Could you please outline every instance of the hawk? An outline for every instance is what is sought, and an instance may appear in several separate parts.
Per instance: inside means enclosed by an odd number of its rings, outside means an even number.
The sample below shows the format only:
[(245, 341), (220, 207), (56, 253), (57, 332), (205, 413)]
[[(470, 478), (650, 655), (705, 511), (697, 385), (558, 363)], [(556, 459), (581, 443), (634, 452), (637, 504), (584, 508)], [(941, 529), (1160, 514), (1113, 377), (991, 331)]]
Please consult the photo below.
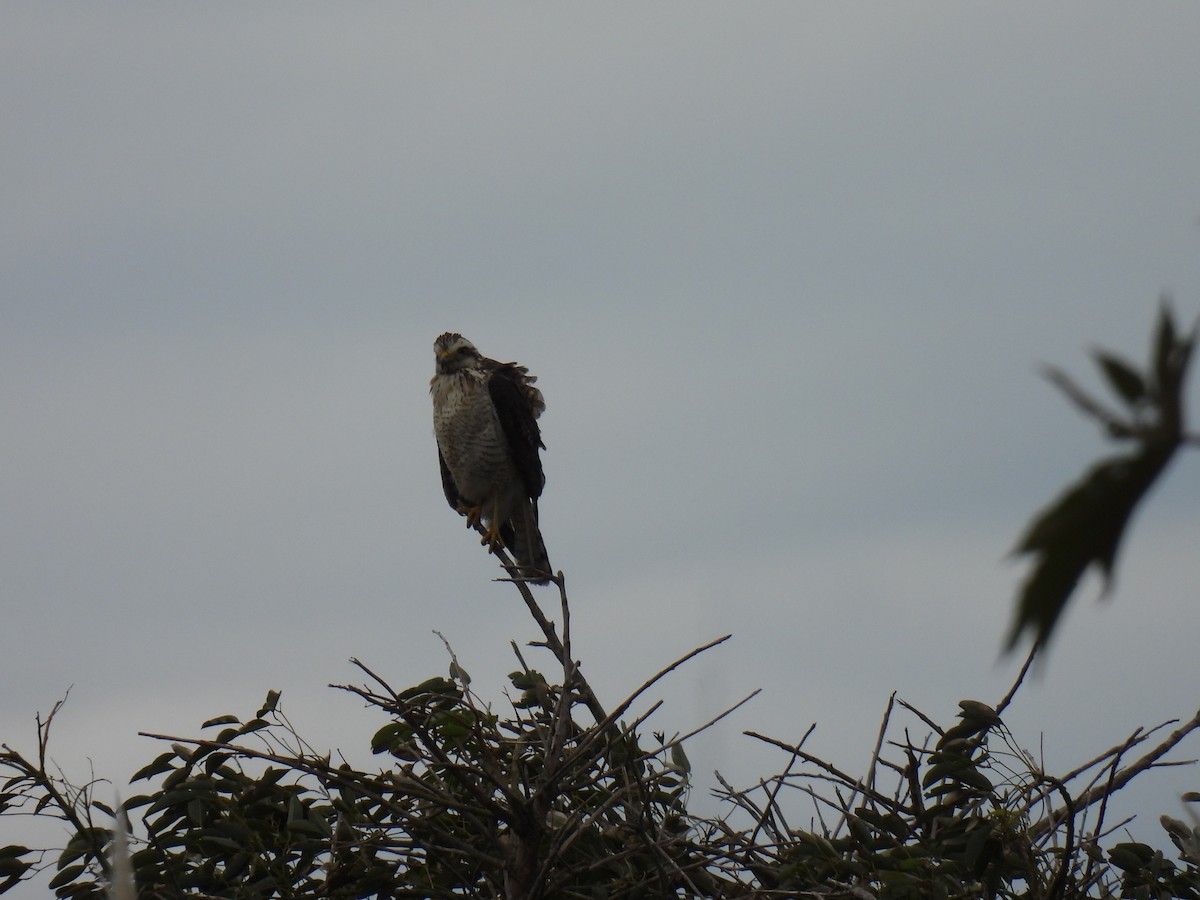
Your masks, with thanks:
[(544, 449), (537, 420), (546, 405), (526, 367), (513, 362), (502, 363), (482, 356), (471, 342), (457, 333), (443, 333), (434, 343), (436, 371), (431, 381), (434, 429), (444, 492), (450, 506), (467, 517), (468, 528), (484, 522), (486, 529), (481, 542), (492, 551), (506, 546), (513, 555), (521, 577), (540, 585), (548, 582), (552, 572), (538, 524), (537, 501), (545, 484), (538, 448)]

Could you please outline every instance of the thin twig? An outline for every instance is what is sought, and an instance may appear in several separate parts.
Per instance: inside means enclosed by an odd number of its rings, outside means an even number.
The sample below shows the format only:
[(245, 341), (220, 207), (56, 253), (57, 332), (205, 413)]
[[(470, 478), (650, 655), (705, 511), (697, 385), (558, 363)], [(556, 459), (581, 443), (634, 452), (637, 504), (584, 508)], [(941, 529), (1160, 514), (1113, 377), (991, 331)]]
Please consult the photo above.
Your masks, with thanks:
[(761, 693), (762, 689), (756, 689), (739, 701), (699, 726), (682, 735), (662, 744), (653, 750), (644, 752), (641, 758), (645, 760), (653, 759), (661, 753), (681, 744), (700, 733), (708, 729), (747, 703)]
[(749, 838), (751, 844), (755, 843), (764, 825), (767, 813), (774, 810), (777, 815), (781, 815), (777, 801), (778, 794), (782, 789), (785, 780), (789, 777), (796, 762), (800, 758), (798, 751), (803, 745), (816, 728), (816, 723), (812, 723), (801, 738), (796, 744), (784, 769), (779, 778), (775, 780), (772, 788), (768, 793), (767, 802), (763, 814), (756, 823), (755, 827)]
[[(1145, 754), (1134, 763), (1117, 773), (1104, 786), (1097, 786), (1085, 791), (1074, 799), (1075, 809), (1082, 810), (1124, 787), (1137, 775), (1156, 765), (1159, 759), (1173, 748), (1185, 737), (1200, 726), (1200, 709), (1193, 718), (1171, 732), (1166, 739)], [(1048, 831), (1052, 827), (1050, 815), (1030, 827), (1029, 834), (1031, 839), (1035, 839)]]
[(867, 788), (860, 779), (856, 779), (841, 771), (831, 764), (811, 754), (807, 753), (797, 746), (790, 745), (785, 742), (748, 730), (743, 732), (746, 735), (797, 755), (802, 759), (815, 765), (827, 772), (834, 783), (862, 790), (864, 794), (890, 811), (895, 811), (899, 805), (888, 797), (872, 789)]
[(1041, 644), (1035, 642), (1028, 654), (1013, 684), (1007, 693), (995, 708), (996, 713), (999, 717), (1012, 701), (1016, 694), (1032, 664)]
[(597, 729), (593, 732), (593, 736), (581, 742), (581, 746), (590, 744), (608, 729), (614, 726), (618, 720), (632, 705), (639, 697), (676, 668), (698, 655), (728, 640), (732, 635), (725, 635), (689, 652), (658, 672), (646, 681), (623, 701), (602, 721), (598, 723)]

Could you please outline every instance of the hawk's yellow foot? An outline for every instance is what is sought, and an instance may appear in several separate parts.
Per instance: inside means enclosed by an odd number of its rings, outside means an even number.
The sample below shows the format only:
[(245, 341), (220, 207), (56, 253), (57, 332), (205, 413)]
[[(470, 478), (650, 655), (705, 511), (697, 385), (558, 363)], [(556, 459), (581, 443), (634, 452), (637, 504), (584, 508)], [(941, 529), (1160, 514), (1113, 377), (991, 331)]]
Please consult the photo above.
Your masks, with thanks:
[(500, 525), (494, 519), (486, 530), (480, 541), (481, 545), (487, 545), (489, 553), (494, 553), (496, 550), (505, 548), (504, 542), (500, 534)]
[(469, 528), (475, 528), (480, 522), (481, 516), (483, 511), (482, 506), (476, 506), (460, 503), (457, 508), (461, 515), (465, 515), (467, 520), (466, 525)]

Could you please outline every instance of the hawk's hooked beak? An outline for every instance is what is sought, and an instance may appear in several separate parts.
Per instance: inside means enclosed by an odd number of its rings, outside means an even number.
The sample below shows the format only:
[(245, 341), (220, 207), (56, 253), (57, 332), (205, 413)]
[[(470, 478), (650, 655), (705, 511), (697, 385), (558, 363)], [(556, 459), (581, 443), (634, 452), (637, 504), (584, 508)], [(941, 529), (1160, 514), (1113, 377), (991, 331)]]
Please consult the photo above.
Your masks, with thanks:
[(448, 375), (451, 370), (449, 363), (454, 354), (445, 348), (435, 348), (435, 367), (437, 372)]

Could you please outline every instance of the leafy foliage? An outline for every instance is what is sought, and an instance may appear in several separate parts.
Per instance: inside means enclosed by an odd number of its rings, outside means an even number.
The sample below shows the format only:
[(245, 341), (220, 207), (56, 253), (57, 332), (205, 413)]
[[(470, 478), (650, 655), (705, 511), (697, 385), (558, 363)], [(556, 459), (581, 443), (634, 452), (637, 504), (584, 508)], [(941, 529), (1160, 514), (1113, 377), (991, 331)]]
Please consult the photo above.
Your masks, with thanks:
[[(399, 693), (375, 677), (373, 686), (347, 688), (387, 714), (388, 720), (372, 737), (372, 750), (391, 762), (378, 773), (361, 772), (308, 750), (272, 702), (244, 722), (226, 714), (204, 724), (222, 729), (210, 739), (163, 738), (171, 747), (134, 775), (134, 782), (156, 781), (153, 791), (130, 798), (123, 808), (140, 813), (145, 835), (131, 859), (141, 897), (450, 897), (454, 896), (587, 897), (601, 887), (607, 896), (629, 896), (634, 888), (669, 897), (697, 866), (686, 833), (684, 798), (689, 784), (685, 755), (658, 737), (648, 753), (631, 731), (607, 725), (582, 729), (570, 718), (570, 691), (528, 668), (513, 673), (510, 682), (519, 695), (503, 721), (468, 691), (465, 672), (454, 662), (452, 678), (433, 678)], [(90, 824), (95, 803), (82, 791), (69, 812), (82, 826), (58, 862), (52, 885), (60, 896), (101, 896), (111, 831)], [(49, 786), (35, 770), (26, 770), (23, 797), (30, 800)], [(28, 870), (27, 848), (6, 848), (6, 854)], [(23, 758), (11, 751), (0, 764), (21, 768)]]
[[(892, 696), (867, 775), (852, 777), (796, 745), (749, 732), (787, 755), (783, 772), (744, 791), (725, 786), (726, 813), (716, 818), (693, 817), (686, 808), (691, 770), (681, 743), (656, 734), (648, 748), (631, 727), (577, 721), (578, 693), (525, 666), (511, 674), (511, 710), (501, 718), (468, 690), (466, 673), (455, 660), (451, 674), (396, 692), (367, 669), (371, 685), (345, 688), (377, 708), (386, 720), (371, 740), (372, 751), (388, 762), (379, 772), (357, 771), (307, 748), (277, 706), (278, 694), (245, 721), (226, 714), (204, 724), (212, 737), (185, 739), (157, 736), (171, 746), (134, 776), (155, 786), (123, 804), (139, 821), (132, 862), (141, 898), (445, 897), (588, 898), (678, 897), (751, 898), (812, 895), (859, 898), (1200, 897), (1200, 830), (1164, 817), (1163, 824), (1181, 851), (1180, 866), (1142, 843), (1116, 843), (1105, 860), (1100, 841), (1116, 827), (1105, 823), (1104, 808), (1111, 793), (1151, 767), (1200, 724), (1200, 713), (1131, 762), (1126, 756), (1159, 731), (1142, 732), (1059, 778), (1045, 774), (1006, 728), (999, 707), (964, 699), (954, 725), (941, 729), (928, 715)], [(51, 886), (59, 897), (102, 897), (112, 832), (90, 817), (113, 812), (82, 791), (57, 795), (36, 766), (8, 748), (0, 765), (19, 774), (9, 781), (20, 796), (80, 825), (55, 865)], [(0, 857), (24, 866), (11, 887), (33, 867), (28, 848), (5, 848)], [(808, 804), (813, 812), (804, 828), (788, 823)], [(914, 743), (914, 725), (928, 735)]]
[(1083, 411), (1100, 422), (1112, 439), (1135, 442), (1135, 450), (1101, 460), (1078, 482), (1035, 518), (1014, 552), (1035, 557), (1033, 568), (1018, 599), (1015, 621), (1007, 642), (1010, 650), (1027, 630), (1033, 632), (1035, 645), (1045, 645), (1086, 568), (1094, 564), (1111, 581), (1118, 548), (1133, 511), (1165, 469), (1180, 446), (1188, 439), (1184, 423), (1183, 386), (1200, 322), (1185, 337), (1178, 334), (1170, 307), (1162, 304), (1150, 361), (1144, 373), (1107, 351), (1095, 351), (1096, 363), (1124, 407), (1124, 413), (1114, 413), (1082, 391), (1060, 370), (1049, 368), (1046, 374)]

